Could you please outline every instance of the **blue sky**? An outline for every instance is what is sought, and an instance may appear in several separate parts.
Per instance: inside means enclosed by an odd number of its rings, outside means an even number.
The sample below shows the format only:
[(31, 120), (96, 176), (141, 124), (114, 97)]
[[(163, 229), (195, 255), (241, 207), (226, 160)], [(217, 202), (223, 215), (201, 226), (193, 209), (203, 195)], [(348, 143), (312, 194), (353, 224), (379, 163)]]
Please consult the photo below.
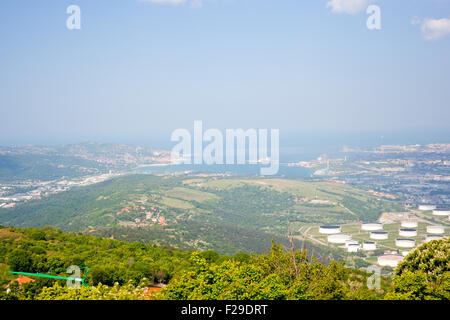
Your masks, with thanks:
[[(206, 128), (279, 128), (282, 132), (352, 133), (396, 131), (400, 132), (448, 130), (450, 114), (450, 0), (224, 0), (182, 1), (178, 4), (162, 0), (158, 3), (135, 0), (2, 0), (0, 7), (0, 144), (23, 143), (69, 142), (90, 140), (121, 141), (143, 140), (158, 136), (169, 138), (171, 131), (177, 128), (192, 128), (193, 120), (202, 120)], [(66, 7), (76, 3), (81, 9), (81, 30), (67, 30), (66, 25)], [(368, 30), (366, 8), (371, 2), (381, 8), (381, 30)]]

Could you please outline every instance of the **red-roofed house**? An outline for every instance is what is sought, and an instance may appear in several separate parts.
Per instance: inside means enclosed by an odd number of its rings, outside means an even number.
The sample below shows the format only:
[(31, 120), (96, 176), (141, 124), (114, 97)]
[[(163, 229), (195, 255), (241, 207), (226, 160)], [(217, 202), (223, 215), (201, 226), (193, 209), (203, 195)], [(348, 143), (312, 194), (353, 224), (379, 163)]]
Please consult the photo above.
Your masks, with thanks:
[(35, 282), (35, 280), (31, 278), (21, 275), (16, 279), (11, 281), (5, 288), (6, 288), (6, 292), (8, 293), (10, 292), (10, 288), (9, 288), (12, 283), (17, 282), (19, 285), (20, 286), (26, 283), (33, 282)]

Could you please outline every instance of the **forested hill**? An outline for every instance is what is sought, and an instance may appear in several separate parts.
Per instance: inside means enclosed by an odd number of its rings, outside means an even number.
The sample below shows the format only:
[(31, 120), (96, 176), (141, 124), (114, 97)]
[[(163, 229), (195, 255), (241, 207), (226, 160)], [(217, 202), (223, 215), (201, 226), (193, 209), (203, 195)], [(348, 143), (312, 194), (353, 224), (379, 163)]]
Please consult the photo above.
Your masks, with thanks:
[[(246, 293), (240, 289), (233, 293), (235, 287), (241, 287), (241, 282), (250, 281), (249, 294), (255, 295), (253, 286), (269, 286), (253, 298), (267, 294), (267, 299), (281, 294), (285, 297), (283, 286), (293, 292), (298, 290), (283, 275), (291, 272), (291, 254), (276, 245), (264, 255), (259, 256), (240, 253), (233, 256), (223, 256), (212, 251), (192, 252), (153, 246), (137, 242), (133, 243), (82, 235), (64, 233), (51, 227), (22, 229), (7, 227), (0, 227), (0, 286), (4, 287), (18, 276), (6, 273), (13, 271), (69, 276), (66, 271), (68, 266), (90, 267), (85, 282), (91, 289), (82, 287), (81, 290), (69, 290), (65, 285), (65, 281), (45, 278), (35, 277), (35, 282), (20, 286), (13, 286), (12, 293), (8, 294), (0, 291), (0, 299), (138, 299), (145, 298), (145, 287), (161, 287), (161, 283), (169, 285), (159, 298), (168, 299), (178, 299), (193, 298), (191, 290), (197, 291), (196, 287), (205, 288), (201, 281), (208, 278), (207, 274), (196, 277), (195, 273), (223, 270), (213, 278), (228, 282), (229, 293), (237, 298), (244, 298)], [(329, 267), (316, 262), (309, 264), (305, 255), (299, 251), (296, 254), (299, 263), (303, 265), (302, 269), (309, 275), (322, 278), (321, 289), (312, 286), (308, 294), (312, 298), (331, 296), (342, 298), (353, 296), (350, 284), (358, 281), (357, 287), (363, 289), (363, 294), (376, 297), (376, 292), (371, 293), (363, 288), (364, 280), (368, 275), (355, 270), (351, 276), (340, 265), (332, 263)], [(264, 270), (275, 261), (287, 265), (280, 270)], [(227, 278), (227, 272), (241, 272), (235, 277)], [(199, 299), (220, 298), (220, 296), (205, 296)], [(333, 282), (331, 287), (326, 286), (327, 281)], [(266, 280), (275, 281), (272, 285)], [(241, 291), (244, 296), (238, 297)]]
[[(40, 199), (18, 204), (13, 208), (6, 209), (0, 208), (0, 224), (18, 227), (43, 227), (49, 225), (59, 228), (66, 232), (78, 232), (122, 240), (143, 242), (158, 245), (168, 245), (187, 250), (213, 250), (223, 254), (234, 254), (238, 252), (259, 253), (271, 246), (272, 240), (284, 244), (288, 243), (286, 236), (289, 224), (294, 223), (297, 230), (304, 221), (319, 221), (323, 219), (334, 221), (353, 221), (356, 216), (345, 211), (338, 205), (312, 207), (308, 206), (301, 207), (294, 201), (299, 197), (298, 193), (312, 194), (339, 200), (341, 196), (331, 195), (319, 190), (337, 189), (335, 186), (315, 185), (287, 180), (274, 180), (275, 186), (268, 185), (272, 180), (241, 178), (215, 178), (193, 179), (189, 177), (156, 176), (152, 175), (127, 175), (93, 185), (79, 188)], [(295, 239), (296, 248), (304, 247), (323, 262), (340, 258), (339, 252), (311, 242)], [(295, 182), (296, 190), (283, 190), (284, 185), (288, 187)], [(356, 212), (362, 216), (370, 211), (364, 209)]]
[[(0, 299), (41, 299), (56, 300), (105, 299), (109, 300), (124, 299), (229, 299), (247, 300), (252, 299), (301, 299), (334, 299), (450, 299), (450, 239), (429, 242), (412, 251), (397, 268), (393, 280), (381, 278), (381, 288), (369, 289), (366, 284), (370, 274), (354, 269), (346, 268), (341, 264), (333, 262), (327, 265), (308, 258), (302, 250), (289, 251), (276, 244), (262, 254), (250, 256), (242, 253), (231, 256), (223, 256), (212, 251), (192, 252), (153, 246), (137, 242), (133, 243), (76, 234), (67, 234), (50, 227), (39, 229), (20, 229), (0, 226), (0, 287), (9, 286), (10, 293), (0, 290)], [(87, 285), (76, 291), (67, 287), (65, 281), (32, 276), (36, 281), (20, 284), (14, 281), (18, 276), (6, 273), (11, 270), (20, 272), (43, 273), (67, 277), (66, 268), (72, 265), (90, 268), (85, 281)]]
[[(89, 267), (87, 278), (87, 283), (96, 284), (100, 282), (111, 286), (116, 282), (123, 284), (130, 280), (137, 284), (141, 279), (146, 278), (155, 283), (167, 283), (175, 273), (188, 268), (190, 264), (189, 260), (190, 252), (178, 250), (167, 247), (158, 247), (136, 242), (132, 243), (98, 237), (64, 233), (60, 230), (50, 227), (38, 229), (33, 228), (21, 229), (10, 227), (0, 227), (0, 285), (4, 285), (16, 276), (6, 274), (7, 270), (26, 272), (55, 272), (59, 270), (64, 270), (71, 265), (76, 265), (80, 267)], [(213, 252), (205, 252), (204, 255), (214, 257), (214, 259), (227, 259), (231, 257), (221, 256)]]

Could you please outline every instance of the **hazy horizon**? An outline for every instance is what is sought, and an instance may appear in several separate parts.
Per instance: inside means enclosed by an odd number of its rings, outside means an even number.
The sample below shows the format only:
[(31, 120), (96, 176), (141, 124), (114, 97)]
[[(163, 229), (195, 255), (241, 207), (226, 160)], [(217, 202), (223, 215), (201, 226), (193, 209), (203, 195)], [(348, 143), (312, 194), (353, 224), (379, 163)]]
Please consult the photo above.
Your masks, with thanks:
[[(423, 145), (437, 143), (450, 143), (450, 130), (418, 130), (374, 132), (360, 132), (356, 133), (348, 132), (299, 132), (285, 131), (281, 130), (280, 135), (280, 150), (282, 153), (291, 152), (295, 153), (299, 150), (315, 153), (328, 152), (335, 152), (342, 149), (343, 146), (352, 147), (368, 148), (383, 145), (392, 145), (396, 144), (407, 145), (419, 144)], [(170, 131), (153, 134), (129, 136), (118, 135), (100, 136), (87, 136), (81, 137), (78, 135), (74, 137), (63, 136), (44, 139), (42, 137), (35, 139), (21, 139), (5, 140), (0, 137), (0, 147), (9, 147), (30, 145), (43, 146), (53, 146), (93, 142), (94, 143), (106, 143), (136, 145), (155, 148), (166, 149), (170, 149), (176, 144), (170, 140)], [(185, 127), (192, 133), (192, 127)], [(205, 126), (205, 130), (209, 128)]]

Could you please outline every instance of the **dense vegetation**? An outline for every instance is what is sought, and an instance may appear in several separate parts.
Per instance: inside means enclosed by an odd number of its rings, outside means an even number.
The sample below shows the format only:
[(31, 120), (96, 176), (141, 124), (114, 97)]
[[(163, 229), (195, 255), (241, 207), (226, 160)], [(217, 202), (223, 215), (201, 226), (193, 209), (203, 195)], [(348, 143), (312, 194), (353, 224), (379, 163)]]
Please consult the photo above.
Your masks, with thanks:
[(161, 298), (179, 300), (222, 300), (237, 299), (242, 300), (253, 299), (276, 300), (331, 300), (354, 299), (376, 299), (381, 297), (383, 291), (368, 290), (365, 284), (367, 274), (344, 268), (341, 264), (333, 262), (326, 266), (314, 260), (310, 261), (302, 251), (286, 252), (283, 247), (274, 244), (269, 253), (253, 256), (247, 261), (227, 260), (220, 264), (209, 264), (198, 252), (191, 255), (196, 267), (192, 270), (186, 271), (175, 277), (161, 294)]
[[(0, 287), (10, 283), (11, 293), (0, 292), (0, 299), (109, 299), (296, 299), (327, 299), (450, 299), (450, 240), (433, 241), (423, 245), (408, 255), (396, 270), (393, 282), (381, 277), (381, 289), (369, 290), (366, 285), (369, 274), (361, 271), (344, 267), (342, 263), (333, 262), (325, 265), (312, 258), (304, 250), (290, 251), (274, 243), (267, 253), (249, 255), (242, 253), (231, 256), (223, 256), (213, 251), (193, 252), (152, 246), (147, 244), (126, 242), (89, 236), (63, 233), (59, 230), (48, 227), (41, 229), (23, 229), (0, 227)], [(5, 271), (42, 272), (64, 275), (67, 267), (73, 264), (90, 267), (86, 282), (89, 286), (76, 290), (68, 288), (63, 280), (36, 278), (36, 282), (20, 285), (11, 281), (18, 277)], [(148, 288), (161, 283), (168, 284), (164, 289), (147, 296)]]
[[(48, 227), (41, 229), (27, 229), (5, 228), (0, 229), (0, 268), (2, 272), (0, 278), (0, 284), (3, 288), (9, 281), (18, 277), (5, 272), (9, 270), (24, 272), (46, 272), (65, 273), (66, 268), (73, 264), (82, 267), (88, 266), (89, 270), (86, 280), (86, 284), (93, 285), (102, 284), (112, 286), (116, 282), (120, 285), (126, 284), (130, 279), (133, 285), (138, 285), (144, 277), (151, 283), (167, 283), (176, 272), (188, 268), (190, 264), (188, 252), (153, 246), (141, 243), (132, 243), (89, 236), (62, 233), (60, 230)], [(41, 289), (44, 285), (53, 284), (53, 280), (39, 278), (35, 285)], [(228, 257), (220, 257), (224, 260)]]
[(438, 241), (432, 241), (422, 245), (407, 256), (396, 269), (396, 273), (393, 280), (393, 291), (386, 296), (387, 299), (417, 300), (426, 299), (443, 299), (450, 300), (450, 238)]

